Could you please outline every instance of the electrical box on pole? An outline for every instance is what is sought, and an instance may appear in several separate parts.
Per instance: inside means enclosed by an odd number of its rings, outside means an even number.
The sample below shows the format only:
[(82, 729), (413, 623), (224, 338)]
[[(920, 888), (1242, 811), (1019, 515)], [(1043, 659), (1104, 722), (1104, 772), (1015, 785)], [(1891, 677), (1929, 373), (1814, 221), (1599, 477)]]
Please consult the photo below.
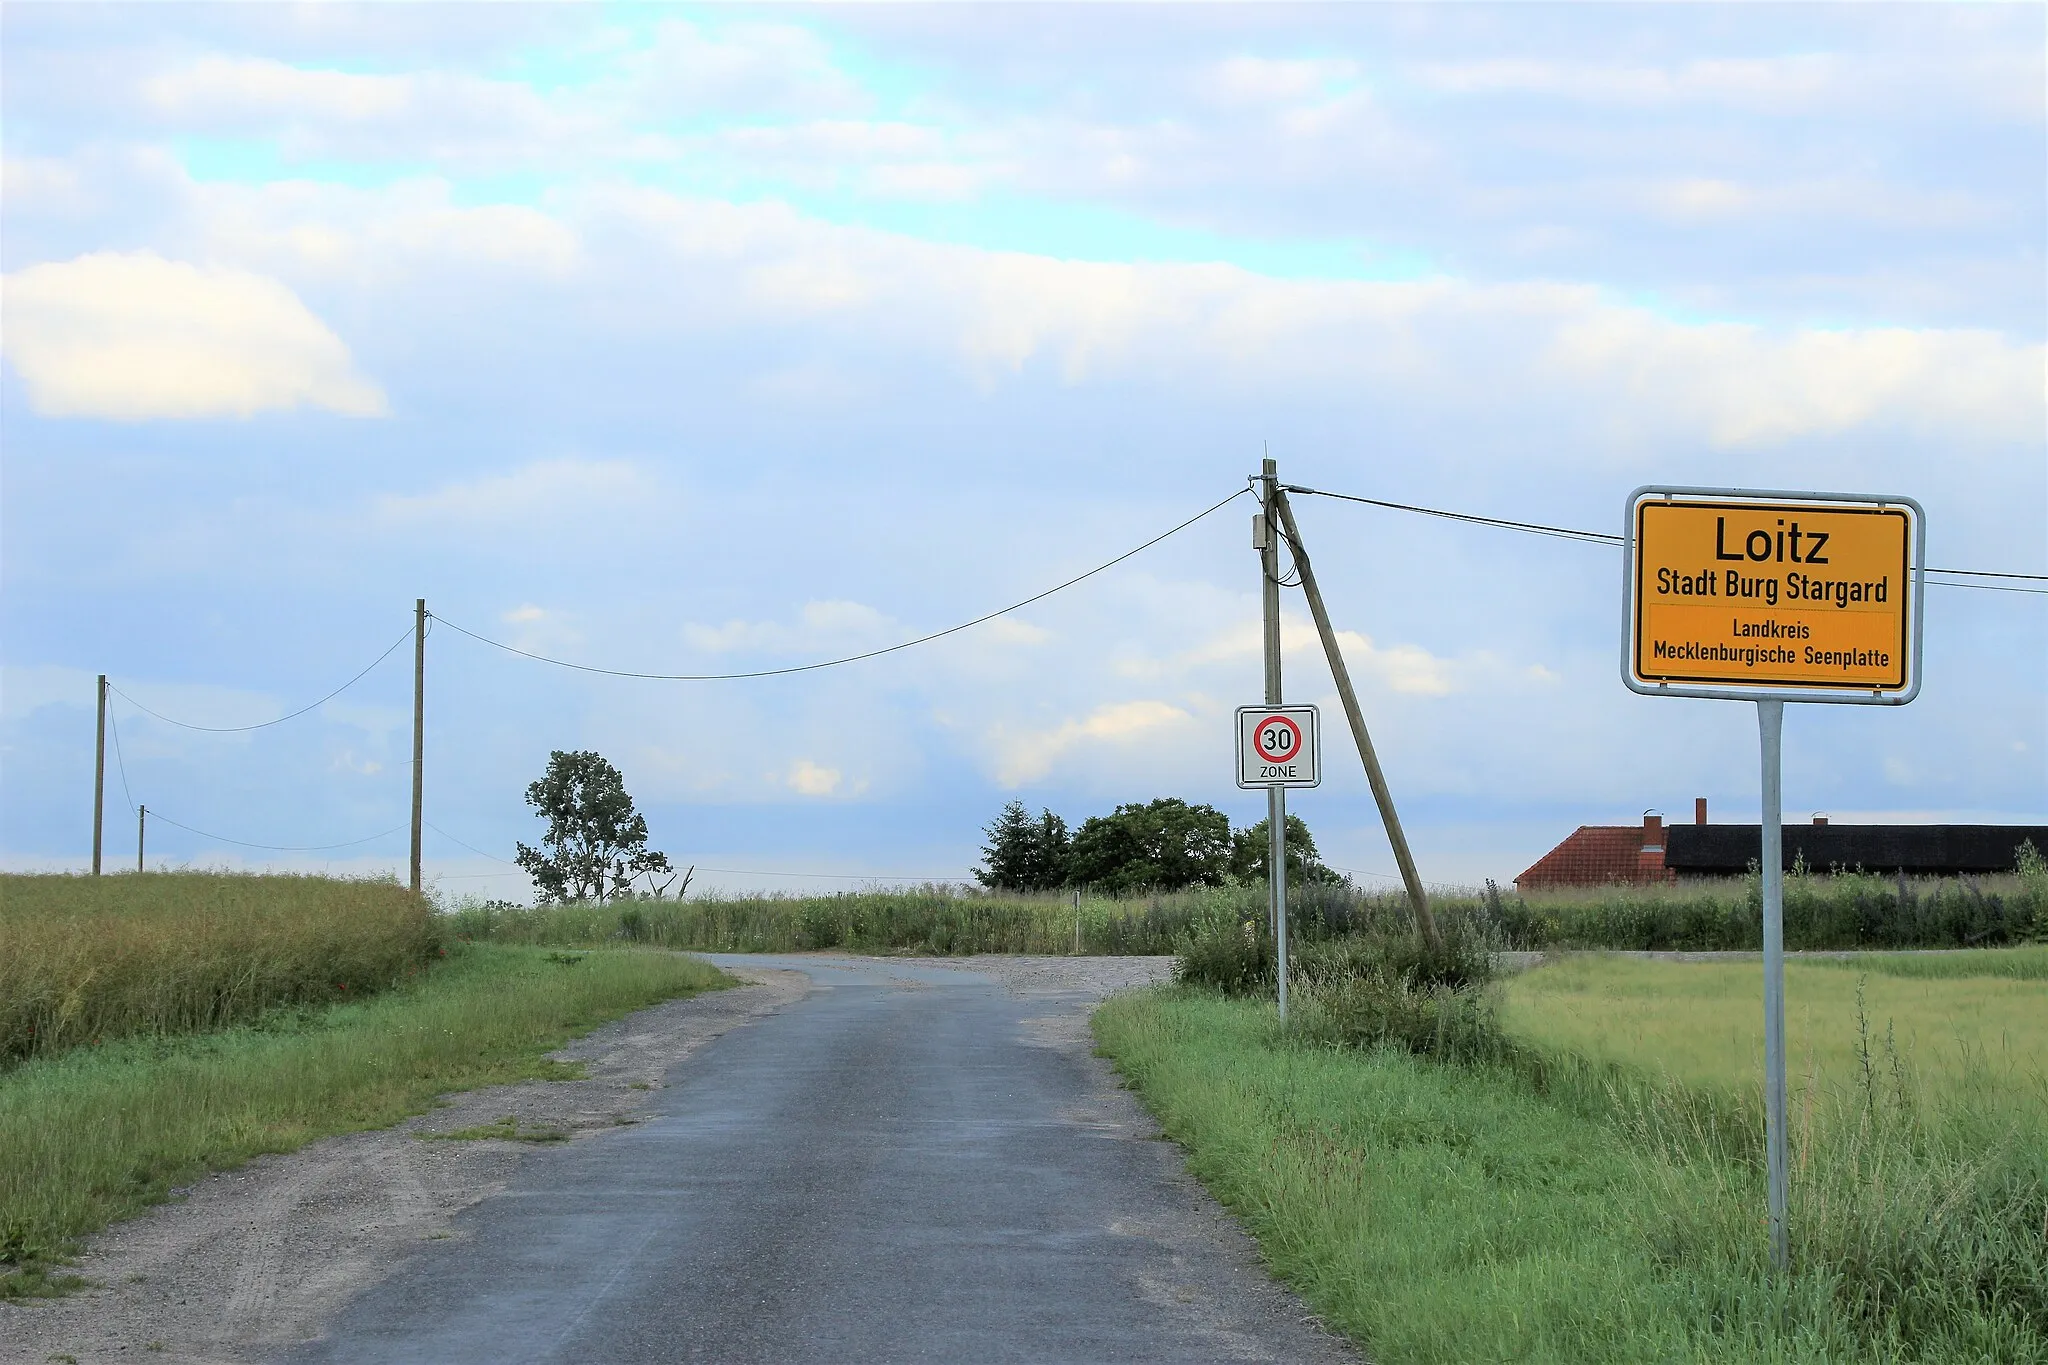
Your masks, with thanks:
[(1781, 1272), (1789, 1266), (1783, 947), (1782, 733), (1785, 701), (1903, 706), (1920, 690), (1925, 525), (1921, 506), (1908, 497), (1646, 485), (1630, 494), (1625, 523), (1622, 677), (1628, 688), (1643, 695), (1752, 700), (1758, 709), (1761, 767), (1760, 857), (1764, 980), (1767, 1168), (1772, 1259)]

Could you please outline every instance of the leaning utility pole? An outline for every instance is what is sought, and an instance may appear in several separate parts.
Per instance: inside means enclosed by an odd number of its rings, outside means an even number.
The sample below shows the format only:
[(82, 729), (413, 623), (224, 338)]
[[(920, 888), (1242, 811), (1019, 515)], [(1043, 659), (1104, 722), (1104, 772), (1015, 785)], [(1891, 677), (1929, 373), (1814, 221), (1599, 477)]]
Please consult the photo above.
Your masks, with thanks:
[(104, 760), (106, 743), (108, 684), (107, 675), (97, 675), (97, 732), (92, 852), (92, 874), (97, 877), (102, 871), (103, 823), (105, 787), (104, 780)]
[(415, 679), (413, 718), (412, 787), (410, 830), (410, 888), (416, 895), (422, 890), (423, 760), (423, 705), (425, 646), (427, 613), (425, 599), (416, 599)]
[[(1275, 514), (1279, 490), (1276, 461), (1265, 458), (1261, 478), (1261, 524), (1257, 538), (1261, 560), (1264, 649), (1265, 702), (1269, 707), (1283, 704), (1281, 668), (1282, 658), (1279, 595), (1279, 561)], [(1270, 915), (1275, 937), (1279, 1017), (1286, 1019), (1288, 996), (1288, 957), (1285, 852), (1285, 788), (1277, 784), (1268, 785), (1269, 847), (1268, 851)]]
[(1276, 488), (1272, 495), (1274, 507), (1287, 540), (1357, 746), (1422, 935), (1431, 948), (1441, 950), (1442, 941), (1380, 765), (1368, 733), (1359, 704), (1285, 491)]

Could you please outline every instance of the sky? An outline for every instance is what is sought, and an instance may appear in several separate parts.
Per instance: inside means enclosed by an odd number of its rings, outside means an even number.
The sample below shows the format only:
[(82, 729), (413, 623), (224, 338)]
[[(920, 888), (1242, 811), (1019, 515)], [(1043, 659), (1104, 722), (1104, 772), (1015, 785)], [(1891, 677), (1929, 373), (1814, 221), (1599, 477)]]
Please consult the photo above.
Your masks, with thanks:
[[(660, 847), (708, 888), (814, 890), (965, 875), (1005, 801), (1081, 818), (1166, 794), (1211, 803), (1248, 825), (1265, 799), (1233, 785), (1232, 708), (1261, 699), (1258, 579), (1246, 498), (1044, 602), (929, 644), (838, 668), (720, 683), (611, 678), (518, 658), (451, 628), (587, 666), (669, 674), (772, 670), (878, 648), (984, 615), (1118, 556), (1229, 496), (1269, 453), (1288, 482), (1386, 500), (1618, 533), (1632, 487), (1668, 483), (1909, 494), (1924, 504), (1932, 565), (2048, 573), (2048, 12), (2035, 5), (1338, 6), (6, 6), (0, 13), (0, 865), (78, 869), (91, 851), (95, 674), (112, 678), (106, 858), (132, 867), (137, 803), (149, 807), (149, 865), (403, 872), (409, 795), (412, 604), (427, 599), (425, 868), (443, 897), (531, 895), (506, 858), (541, 827), (522, 795), (556, 749), (596, 749), (620, 767)], [(1581, 823), (1756, 816), (1760, 774), (1753, 706), (1633, 696), (1620, 682), (1620, 557), (1615, 549), (1304, 497), (1297, 512), (1424, 878), (1445, 885), (1511, 878)], [(1795, 705), (1785, 721), (1787, 819), (2048, 821), (2048, 594), (1930, 587), (1923, 693), (1907, 708)], [(1381, 886), (1395, 869), (1364, 779), (1333, 729), (1323, 787), (1293, 796), (1329, 862)], [(1284, 597), (1286, 696), (1339, 713), (1303, 601)], [(395, 644), (357, 683), (290, 722), (229, 734), (324, 698)]]

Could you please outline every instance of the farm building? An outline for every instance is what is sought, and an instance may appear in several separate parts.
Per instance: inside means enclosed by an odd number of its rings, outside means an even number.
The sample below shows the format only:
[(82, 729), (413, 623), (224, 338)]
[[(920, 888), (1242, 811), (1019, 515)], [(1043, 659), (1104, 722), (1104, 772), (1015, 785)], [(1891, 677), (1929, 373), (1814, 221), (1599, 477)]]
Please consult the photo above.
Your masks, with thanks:
[[(1696, 801), (1694, 824), (1666, 826), (1661, 814), (1647, 813), (1639, 826), (1582, 826), (1514, 880), (1521, 890), (1623, 883), (1640, 884), (1677, 881), (1680, 877), (1724, 877), (1744, 875), (1761, 852), (1760, 826), (1753, 824), (1708, 824), (1705, 799)], [(2018, 846), (2027, 841), (2048, 855), (2048, 826), (1992, 825), (1834, 825), (1820, 815), (1809, 824), (1783, 826), (1783, 858), (1787, 870), (1801, 862), (1810, 869), (1858, 868), (1874, 872), (1928, 876), (1996, 873), (2014, 871)]]

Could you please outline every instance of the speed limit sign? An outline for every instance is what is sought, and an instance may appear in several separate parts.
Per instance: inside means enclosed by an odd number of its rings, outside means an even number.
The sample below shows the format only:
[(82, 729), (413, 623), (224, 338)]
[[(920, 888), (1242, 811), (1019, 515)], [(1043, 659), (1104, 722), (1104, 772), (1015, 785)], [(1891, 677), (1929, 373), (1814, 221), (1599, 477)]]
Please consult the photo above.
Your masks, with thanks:
[(1238, 761), (1237, 783), (1241, 787), (1315, 787), (1320, 780), (1319, 715), (1314, 706), (1242, 707), (1237, 709)]

